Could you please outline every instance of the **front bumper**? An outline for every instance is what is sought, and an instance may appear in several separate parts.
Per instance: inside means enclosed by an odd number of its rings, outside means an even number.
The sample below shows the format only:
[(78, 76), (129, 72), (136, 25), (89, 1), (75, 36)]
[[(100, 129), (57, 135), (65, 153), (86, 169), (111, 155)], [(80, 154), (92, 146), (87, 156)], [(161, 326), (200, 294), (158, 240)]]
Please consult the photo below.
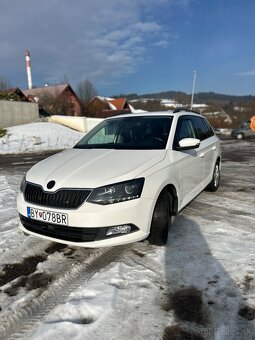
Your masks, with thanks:
[[(129, 201), (104, 206), (85, 202), (82, 206), (77, 209), (70, 210), (66, 209), (56, 209), (39, 206), (25, 202), (23, 195), (20, 191), (17, 200), (18, 211), (21, 219), (20, 228), (26, 233), (44, 238), (49, 240), (66, 244), (91, 248), (98, 247), (105, 247), (135, 242), (146, 238), (149, 234), (151, 219), (155, 203), (154, 200), (141, 198)], [(68, 214), (69, 226), (63, 226), (34, 220), (27, 217), (27, 207), (29, 207)], [(132, 226), (132, 231), (127, 234), (121, 234), (113, 236), (106, 236), (107, 229), (112, 226), (125, 225), (127, 224)]]

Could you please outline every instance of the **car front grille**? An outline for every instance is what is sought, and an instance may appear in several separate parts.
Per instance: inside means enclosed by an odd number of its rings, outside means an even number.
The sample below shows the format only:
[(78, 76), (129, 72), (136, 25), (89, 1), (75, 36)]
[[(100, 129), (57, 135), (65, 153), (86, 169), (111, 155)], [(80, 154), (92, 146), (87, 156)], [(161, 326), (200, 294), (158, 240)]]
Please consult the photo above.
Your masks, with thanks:
[(45, 192), (41, 186), (30, 183), (26, 183), (24, 194), (25, 201), (31, 203), (36, 204), (41, 206), (45, 206), (54, 208), (75, 209), (79, 207), (87, 198), (91, 192), (91, 190), (81, 189), (60, 189), (55, 192)]
[(90, 242), (104, 238), (106, 234), (107, 228), (87, 228), (64, 226), (60, 225), (56, 225), (51, 223), (34, 220), (26, 217), (22, 215), (20, 215), (21, 222), (25, 229), (26, 229), (37, 234), (46, 236), (54, 238), (59, 240), (63, 240), (73, 242)]

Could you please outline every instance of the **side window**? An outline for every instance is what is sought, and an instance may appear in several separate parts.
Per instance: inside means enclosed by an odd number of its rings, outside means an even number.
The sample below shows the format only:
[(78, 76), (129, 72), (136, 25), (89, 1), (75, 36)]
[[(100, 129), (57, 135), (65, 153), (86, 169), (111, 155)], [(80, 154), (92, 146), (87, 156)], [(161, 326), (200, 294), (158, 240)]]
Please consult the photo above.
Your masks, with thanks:
[(202, 118), (196, 116), (192, 116), (192, 120), (194, 124), (196, 133), (196, 138), (200, 139), (202, 141), (210, 137), (210, 136), (214, 134), (212, 130), (212, 134), (211, 133), (208, 126), (205, 124), (205, 120)]
[(180, 146), (179, 145), (179, 141), (185, 138), (196, 138), (195, 131), (190, 116), (184, 116), (180, 117), (177, 123), (177, 126), (175, 135), (174, 140), (174, 147)]
[(206, 119), (203, 119), (204, 124), (206, 125), (208, 130), (207, 133), (208, 138), (212, 136), (214, 136), (214, 131), (210, 124), (209, 123)]
[(251, 121), (244, 121), (241, 125), (240, 127), (244, 129), (250, 129), (250, 127)]

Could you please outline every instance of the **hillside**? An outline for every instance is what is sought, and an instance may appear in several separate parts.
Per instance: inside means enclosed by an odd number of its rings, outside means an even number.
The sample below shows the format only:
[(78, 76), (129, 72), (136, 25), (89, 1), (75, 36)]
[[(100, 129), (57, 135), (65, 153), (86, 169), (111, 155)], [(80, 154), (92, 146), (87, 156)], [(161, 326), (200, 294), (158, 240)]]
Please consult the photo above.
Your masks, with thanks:
[[(239, 126), (244, 121), (255, 115), (255, 96), (249, 95), (242, 96), (221, 94), (212, 92), (203, 92), (199, 93), (195, 93), (194, 100), (194, 109), (205, 115), (213, 126), (221, 128), (234, 128)], [(190, 107), (191, 95), (180, 91), (164, 91), (166, 92), (150, 93), (140, 95), (134, 94), (121, 94), (120, 97), (126, 97), (132, 104), (135, 109), (139, 109), (151, 112), (156, 111), (164, 111), (167, 109), (172, 109), (179, 105), (179, 106)]]
[[(215, 104), (226, 105), (230, 103), (234, 104), (245, 103), (249, 103), (255, 100), (255, 96), (249, 95), (242, 96), (232, 95), (221, 94), (212, 92), (202, 92), (200, 93), (196, 93), (194, 98), (196, 103)], [(114, 97), (126, 97), (130, 100), (134, 99), (138, 99), (149, 98), (158, 100), (163, 98), (166, 99), (173, 99), (181, 103), (190, 103), (191, 94), (188, 94), (184, 92), (176, 91), (163, 91), (165, 92), (153, 93), (148, 93), (140, 95), (134, 93), (132, 94), (123, 94)]]

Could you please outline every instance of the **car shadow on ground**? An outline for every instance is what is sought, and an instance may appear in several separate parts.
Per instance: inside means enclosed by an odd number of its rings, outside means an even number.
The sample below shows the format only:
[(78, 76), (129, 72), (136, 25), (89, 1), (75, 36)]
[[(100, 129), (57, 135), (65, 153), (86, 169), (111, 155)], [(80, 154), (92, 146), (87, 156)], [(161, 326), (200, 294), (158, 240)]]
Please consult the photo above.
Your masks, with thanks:
[[(198, 340), (201, 339), (255, 339), (255, 306), (249, 306), (247, 299), (247, 295), (250, 287), (247, 282), (246, 291), (242, 291), (237, 285), (224, 267), (219, 256), (224, 250), (224, 242), (222, 245), (222, 252), (220, 253), (212, 249), (203, 235), (203, 225), (199, 225), (193, 220), (182, 215), (176, 216), (176, 218), (169, 232), (169, 237), (165, 252), (165, 270), (166, 288), (162, 300), (162, 308), (166, 310), (169, 314), (169, 325), (164, 329), (163, 340), (188, 339)], [(221, 242), (220, 235), (218, 241)]]

